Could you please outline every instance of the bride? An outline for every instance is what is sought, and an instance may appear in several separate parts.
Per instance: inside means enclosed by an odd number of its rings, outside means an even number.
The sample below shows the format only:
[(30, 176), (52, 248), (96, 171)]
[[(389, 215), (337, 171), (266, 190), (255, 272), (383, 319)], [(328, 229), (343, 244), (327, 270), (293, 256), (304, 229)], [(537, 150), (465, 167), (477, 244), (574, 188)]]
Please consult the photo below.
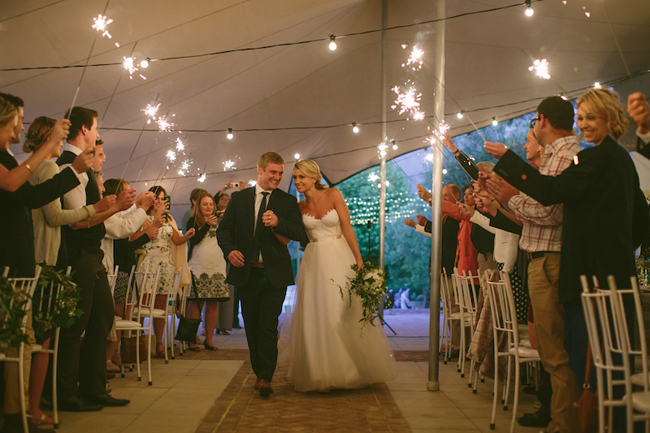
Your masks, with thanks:
[(296, 390), (302, 392), (314, 390), (325, 391), (336, 388), (360, 388), (369, 384), (388, 381), (396, 377), (395, 361), (388, 340), (378, 319), (371, 325), (362, 326), (359, 320), (364, 316), (360, 299), (354, 295), (351, 303), (346, 290), (342, 298), (340, 287), (345, 287), (348, 277), (354, 277), (355, 271), (351, 268), (355, 263), (358, 270), (363, 263), (346, 204), (339, 190), (321, 185), (321, 174), (318, 165), (313, 160), (301, 160), (294, 165), (293, 178), (296, 189), (306, 197), (299, 205), (304, 225), (310, 241), (305, 250), (298, 275), (296, 304), (292, 319), (289, 353), (289, 377)]

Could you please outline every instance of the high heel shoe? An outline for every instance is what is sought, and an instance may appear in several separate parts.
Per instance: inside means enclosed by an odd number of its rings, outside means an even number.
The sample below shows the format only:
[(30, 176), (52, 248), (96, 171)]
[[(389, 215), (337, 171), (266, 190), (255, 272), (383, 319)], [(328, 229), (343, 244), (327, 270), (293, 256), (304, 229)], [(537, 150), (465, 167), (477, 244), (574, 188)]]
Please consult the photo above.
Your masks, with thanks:
[(193, 352), (198, 352), (200, 351), (200, 347), (195, 343), (193, 348), (193, 344), (192, 343), (188, 343), (188, 350), (195, 351)]
[(209, 345), (206, 340), (204, 343), (204, 346), (206, 350), (214, 351), (218, 351), (218, 348), (214, 346)]

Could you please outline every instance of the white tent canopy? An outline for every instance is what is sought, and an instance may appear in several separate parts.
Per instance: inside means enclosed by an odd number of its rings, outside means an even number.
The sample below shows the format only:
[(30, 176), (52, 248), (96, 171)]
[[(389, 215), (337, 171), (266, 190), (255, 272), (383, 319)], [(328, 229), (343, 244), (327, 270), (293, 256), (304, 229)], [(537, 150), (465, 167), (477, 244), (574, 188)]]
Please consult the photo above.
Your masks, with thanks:
[[(381, 118), (381, 32), (337, 38), (338, 50), (330, 51), (326, 41), (193, 58), (151, 62), (150, 66), (134, 73), (132, 80), (121, 65), (87, 68), (76, 104), (96, 109), (103, 120), (100, 131), (108, 157), (103, 176), (145, 181), (149, 187), (164, 172), (165, 155), (177, 137), (185, 140), (187, 156), (176, 159), (177, 166), (191, 154), (193, 175), (208, 172), (205, 188), (215, 193), (226, 181), (255, 179), (254, 165), (259, 154), (273, 149), (291, 161), (294, 154), (316, 159), (328, 180), (334, 183), (378, 163), (376, 146), (381, 140), (379, 122)], [(562, 92), (574, 96), (595, 82), (606, 82), (642, 72), (650, 65), (650, 2), (638, 0), (551, 0), (533, 2), (534, 16), (525, 17), (523, 0), (455, 0), (447, 2), (447, 17), (520, 3), (512, 8), (449, 19), (446, 24), (446, 119), (455, 134), (474, 129), (466, 117), (458, 120), (454, 114), (463, 109), (480, 128), (493, 118), (502, 119), (532, 110), (543, 97)], [(105, 15), (114, 20), (108, 27), (113, 38), (103, 37), (90, 27), (106, 6), (106, 0), (5, 0), (0, 11), (1, 69), (84, 64), (96, 37), (89, 64), (120, 62), (132, 54), (138, 61), (310, 40), (381, 28), (381, 0), (200, 0), (192, 2), (165, 0), (110, 0)], [(0, 90), (24, 98), (26, 121), (42, 115), (60, 118), (71, 105), (83, 68), (0, 71)], [(391, 87), (412, 79), (422, 94), (422, 108), (428, 114), (433, 112), (433, 79), (432, 23), (388, 31), (388, 82)], [(428, 0), (389, 0), (388, 26), (401, 26), (433, 19), (435, 2)], [(427, 122), (389, 122), (386, 133), (400, 145), (397, 151), (390, 150), (390, 157), (423, 147)], [(125, 174), (124, 169), (147, 117), (141, 110), (158, 96), (162, 115), (168, 112), (176, 130), (170, 133), (144, 132)], [(415, 42), (425, 51), (423, 69), (415, 73), (401, 66)], [(190, 190), (200, 185), (195, 176), (180, 179), (174, 197), (176, 203), (187, 203)], [(540, 79), (527, 69), (535, 59), (549, 59), (551, 80)], [(162, 185), (172, 191), (178, 168), (171, 166)], [(233, 160), (238, 171), (225, 173), (222, 166), (226, 160)], [(388, 121), (407, 118), (389, 109)], [(281, 129), (291, 127), (316, 127), (344, 125), (320, 129)], [(234, 129), (234, 139), (226, 139), (226, 128)], [(352, 133), (352, 121), (360, 125), (360, 133)], [(143, 190), (143, 182), (133, 185)]]

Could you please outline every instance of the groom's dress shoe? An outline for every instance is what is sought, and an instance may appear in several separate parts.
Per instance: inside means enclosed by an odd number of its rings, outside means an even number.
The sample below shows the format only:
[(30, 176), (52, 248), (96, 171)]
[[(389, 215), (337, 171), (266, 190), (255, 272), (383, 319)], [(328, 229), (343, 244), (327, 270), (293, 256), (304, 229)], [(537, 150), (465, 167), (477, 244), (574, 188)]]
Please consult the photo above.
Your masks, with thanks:
[(260, 396), (263, 397), (268, 397), (271, 393), (272, 395), (273, 391), (271, 385), (268, 380), (264, 379), (260, 379), (259, 390)]
[(102, 409), (104, 405), (93, 402), (88, 401), (80, 396), (75, 395), (65, 400), (59, 402), (59, 410), (63, 411), (78, 412), (87, 412), (98, 411)]

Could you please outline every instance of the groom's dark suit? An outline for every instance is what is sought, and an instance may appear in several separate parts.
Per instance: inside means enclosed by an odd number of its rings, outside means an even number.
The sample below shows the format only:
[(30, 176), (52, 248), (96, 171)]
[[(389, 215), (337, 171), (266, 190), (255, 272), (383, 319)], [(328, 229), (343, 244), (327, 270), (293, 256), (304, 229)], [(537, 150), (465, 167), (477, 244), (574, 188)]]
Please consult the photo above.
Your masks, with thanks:
[[(278, 218), (278, 225), (272, 230), (261, 223), (254, 233), (256, 186), (233, 194), (217, 230), (218, 241), (226, 259), (232, 251), (239, 250), (244, 256), (244, 267), (230, 266), (227, 279), (228, 283), (235, 285), (242, 304), (242, 313), (244, 320), (252, 367), (257, 377), (271, 381), (277, 362), (278, 319), (286, 293), (286, 286), (294, 283), (292, 263), (287, 247), (278, 240), (273, 232), (306, 244), (307, 238), (302, 222), (302, 217), (295, 197), (277, 188), (269, 195), (266, 210), (271, 210)], [(251, 257), (257, 242), (263, 259), (259, 265), (259, 257)]]

